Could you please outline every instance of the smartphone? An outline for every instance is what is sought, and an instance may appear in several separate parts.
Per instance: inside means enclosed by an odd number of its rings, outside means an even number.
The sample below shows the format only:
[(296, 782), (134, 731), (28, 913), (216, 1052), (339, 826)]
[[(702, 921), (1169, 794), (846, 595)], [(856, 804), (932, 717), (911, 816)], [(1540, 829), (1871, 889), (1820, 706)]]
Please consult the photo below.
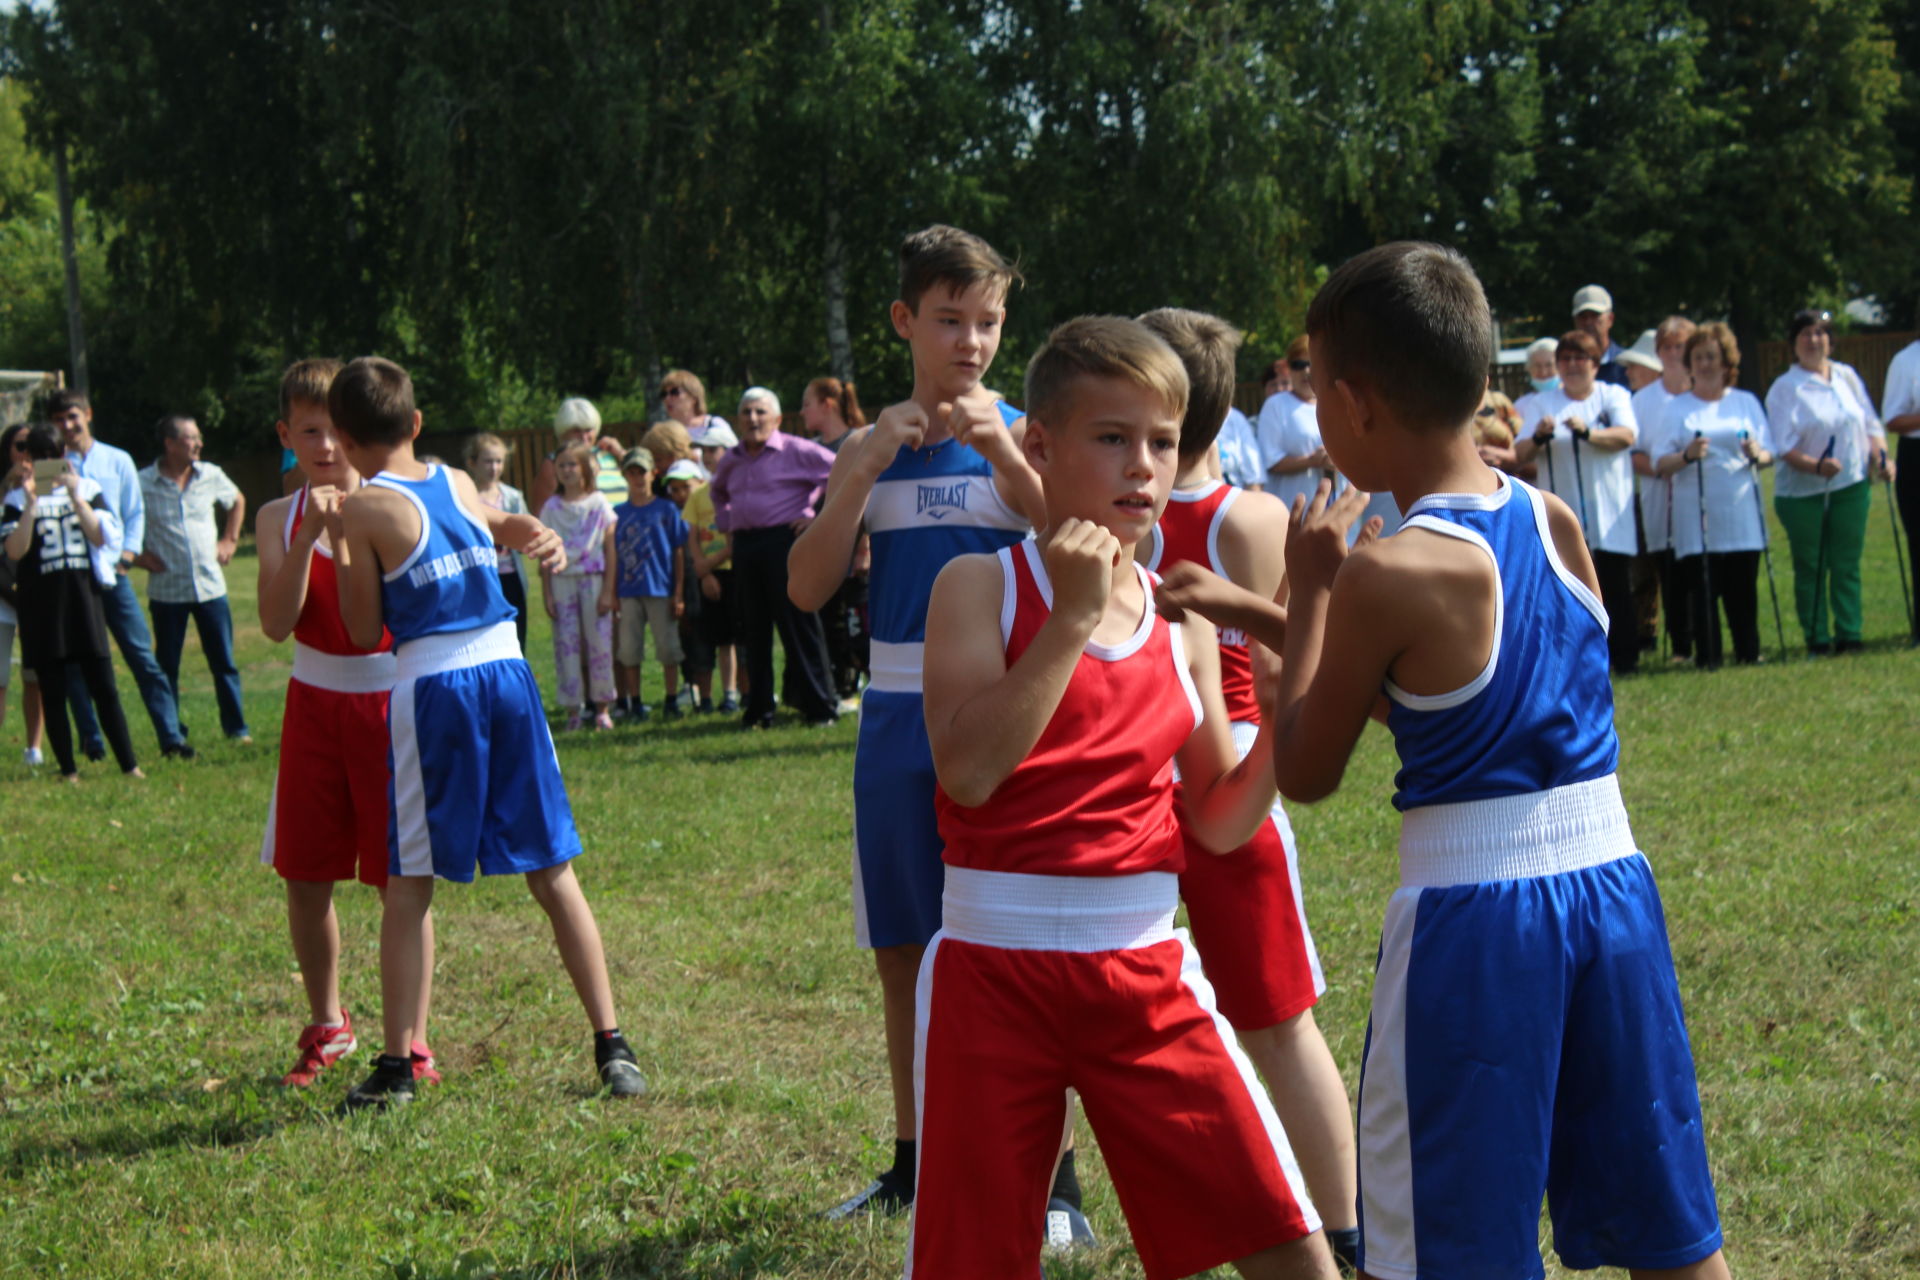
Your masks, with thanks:
[(64, 458), (34, 460), (33, 473), (37, 491), (45, 493), (54, 481), (66, 472), (68, 465)]

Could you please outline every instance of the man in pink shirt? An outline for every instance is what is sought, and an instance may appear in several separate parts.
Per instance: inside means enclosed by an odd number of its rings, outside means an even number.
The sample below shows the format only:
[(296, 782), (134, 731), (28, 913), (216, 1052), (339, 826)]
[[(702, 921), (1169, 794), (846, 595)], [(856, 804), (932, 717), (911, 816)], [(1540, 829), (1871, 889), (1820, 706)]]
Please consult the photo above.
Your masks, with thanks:
[(771, 727), (776, 706), (772, 667), (772, 631), (777, 627), (786, 656), (784, 695), (811, 726), (834, 723), (838, 707), (819, 615), (794, 608), (787, 596), (787, 556), (796, 537), (815, 517), (835, 455), (820, 445), (782, 433), (779, 400), (768, 388), (752, 387), (743, 394), (735, 426), (740, 442), (721, 457), (711, 483), (717, 527), (729, 535), (733, 560), (736, 639), (746, 678), (744, 729)]

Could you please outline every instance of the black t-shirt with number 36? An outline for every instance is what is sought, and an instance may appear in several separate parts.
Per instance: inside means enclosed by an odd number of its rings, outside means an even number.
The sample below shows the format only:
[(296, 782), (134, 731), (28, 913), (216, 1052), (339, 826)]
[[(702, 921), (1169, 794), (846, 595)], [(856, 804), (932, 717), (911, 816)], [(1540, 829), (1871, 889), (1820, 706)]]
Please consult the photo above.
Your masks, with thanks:
[[(55, 487), (40, 496), (34, 512), (34, 535), (27, 555), (15, 565), (16, 601), (24, 666), (37, 669), (54, 662), (109, 656), (101, 587), (92, 564), (92, 546), (87, 540), (71, 497), (63, 487)], [(8, 492), (0, 506), (0, 540), (12, 532), (19, 523), (28, 503), (23, 490)], [(79, 496), (103, 518), (111, 520), (97, 483), (83, 478)]]

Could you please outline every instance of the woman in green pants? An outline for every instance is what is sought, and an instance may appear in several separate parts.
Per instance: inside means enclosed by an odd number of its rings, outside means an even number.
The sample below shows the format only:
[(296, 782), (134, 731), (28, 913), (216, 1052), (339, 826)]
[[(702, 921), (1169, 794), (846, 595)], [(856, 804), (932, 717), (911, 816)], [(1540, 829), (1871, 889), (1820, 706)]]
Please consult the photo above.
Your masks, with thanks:
[(1775, 507), (1792, 549), (1796, 612), (1810, 655), (1861, 648), (1862, 620), (1860, 564), (1871, 499), (1871, 480), (1878, 477), (1886, 456), (1885, 432), (1860, 377), (1852, 367), (1832, 360), (1831, 318), (1824, 310), (1802, 310), (1794, 315), (1787, 330), (1797, 362), (1776, 380), (1765, 398), (1771, 446), (1780, 463), (1775, 490)]

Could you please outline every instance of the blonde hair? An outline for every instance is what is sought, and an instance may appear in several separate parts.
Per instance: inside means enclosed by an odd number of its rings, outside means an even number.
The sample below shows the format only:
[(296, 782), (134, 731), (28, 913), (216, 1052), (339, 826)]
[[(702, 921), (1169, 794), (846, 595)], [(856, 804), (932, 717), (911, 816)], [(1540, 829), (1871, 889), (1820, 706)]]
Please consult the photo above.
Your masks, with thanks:
[(648, 451), (663, 470), (674, 461), (693, 458), (693, 449), (688, 431), (684, 425), (675, 420), (667, 419), (653, 423), (641, 437), (640, 446)]
[(1490, 443), (1502, 446), (1512, 446), (1516, 435), (1514, 423), (1517, 413), (1513, 401), (1503, 392), (1488, 387), (1480, 408), (1492, 407), (1495, 411), (1491, 418), (1476, 415), (1473, 428), (1473, 437), (1476, 444)]
[(685, 391), (693, 403), (695, 417), (704, 416), (708, 413), (706, 391), (701, 380), (692, 372), (682, 369), (669, 370), (663, 377), (660, 384), (663, 400), (665, 391), (676, 388)]
[(1058, 422), (1070, 412), (1073, 384), (1084, 376), (1122, 380), (1158, 396), (1174, 418), (1184, 418), (1189, 394), (1188, 376), (1178, 354), (1162, 339), (1137, 321), (1117, 316), (1086, 316), (1067, 321), (1053, 330), (1029, 364), (1024, 385), (1028, 414), (1044, 423)]
[(602, 424), (601, 416), (591, 401), (577, 397), (564, 399), (555, 414), (553, 424), (556, 435), (563, 437), (570, 431), (584, 429), (598, 432)]
[(339, 360), (330, 358), (311, 358), (295, 362), (284, 371), (279, 388), (280, 417), (284, 421), (289, 419), (293, 405), (302, 402), (327, 407), (331, 384), (343, 366)]

